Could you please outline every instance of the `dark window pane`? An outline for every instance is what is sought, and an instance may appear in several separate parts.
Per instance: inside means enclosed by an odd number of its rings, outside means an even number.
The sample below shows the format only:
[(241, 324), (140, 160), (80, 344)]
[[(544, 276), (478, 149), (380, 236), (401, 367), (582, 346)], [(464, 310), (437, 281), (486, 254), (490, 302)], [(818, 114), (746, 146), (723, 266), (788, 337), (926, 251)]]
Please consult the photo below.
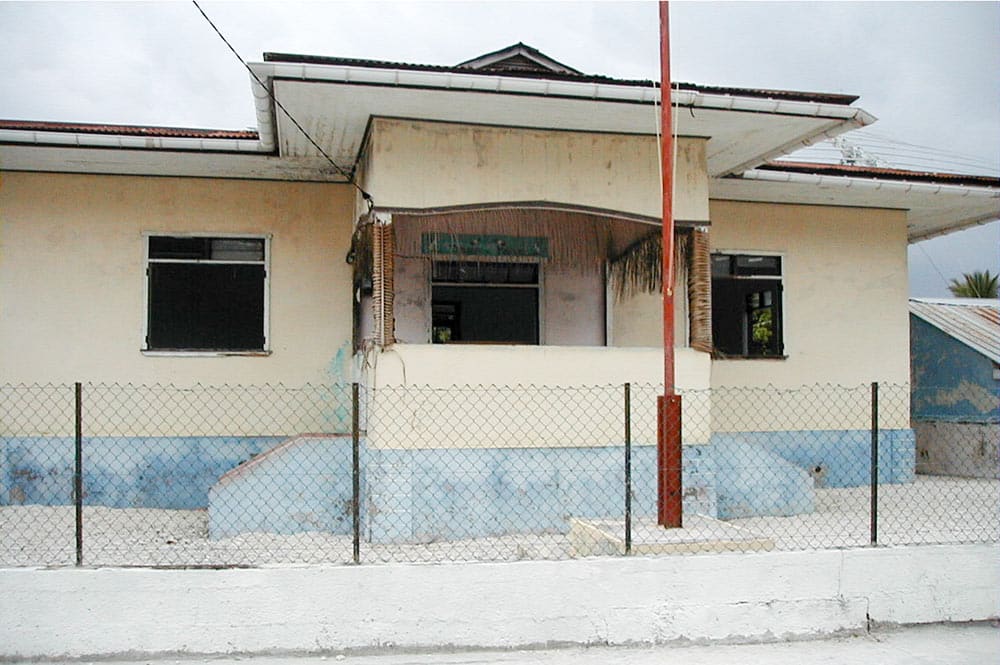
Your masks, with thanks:
[(780, 257), (772, 256), (759, 256), (735, 255), (735, 273), (739, 275), (757, 275), (780, 276), (781, 272)]
[(212, 238), (211, 243), (211, 259), (216, 260), (239, 261), (264, 261), (264, 239), (226, 238)]
[(781, 280), (757, 279), (737, 279), (725, 277), (712, 279), (712, 311), (713, 345), (717, 351), (727, 355), (755, 357), (779, 356), (783, 354), (781, 301)]
[(433, 341), (437, 343), (452, 341), (468, 342), (522, 344), (538, 344), (538, 290), (530, 288), (435, 286), (432, 293)]
[(514, 284), (538, 284), (538, 265), (534, 263), (514, 263), (510, 265), (507, 283)]
[(209, 258), (209, 239), (201, 237), (179, 237), (157, 236), (149, 238), (149, 258), (154, 259), (180, 259), (201, 260)]
[(461, 302), (439, 302), (435, 301), (432, 305), (432, 343), (448, 343), (461, 341)]
[(712, 277), (724, 277), (732, 274), (731, 261), (731, 257), (728, 255), (712, 255), (711, 259)]
[(264, 267), (260, 265), (221, 265), (185, 263), (152, 264), (149, 269), (148, 349), (222, 350), (262, 350), (264, 346), (263, 326), (264, 316)]
[(538, 263), (470, 262), (434, 262), (432, 279), (436, 282), (451, 282), (489, 284), (538, 284)]

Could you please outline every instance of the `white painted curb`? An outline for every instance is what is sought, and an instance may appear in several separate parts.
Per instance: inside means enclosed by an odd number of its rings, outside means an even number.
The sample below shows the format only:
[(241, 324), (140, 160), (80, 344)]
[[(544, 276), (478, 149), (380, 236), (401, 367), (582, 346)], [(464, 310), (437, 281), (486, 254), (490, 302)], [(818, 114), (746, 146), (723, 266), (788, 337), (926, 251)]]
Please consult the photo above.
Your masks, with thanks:
[(167, 653), (200, 654), (301, 652), (381, 649), (388, 647), (513, 647), (562, 643), (591, 644), (662, 643), (672, 641), (755, 640), (800, 637), (863, 629), (868, 621), (903, 623), (981, 620), (1000, 616), (1000, 548), (993, 544), (817, 551), (496, 563), (347, 566), (210, 570), (92, 569), (0, 569), (0, 658), (92, 657)]

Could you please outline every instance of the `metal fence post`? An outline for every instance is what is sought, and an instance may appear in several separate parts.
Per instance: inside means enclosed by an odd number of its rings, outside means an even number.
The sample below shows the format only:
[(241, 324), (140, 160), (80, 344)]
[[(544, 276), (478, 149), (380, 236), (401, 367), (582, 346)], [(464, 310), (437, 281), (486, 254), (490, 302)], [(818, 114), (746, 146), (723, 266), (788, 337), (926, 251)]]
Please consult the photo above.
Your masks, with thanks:
[(631, 503), (632, 493), (631, 464), (631, 406), (630, 383), (626, 382), (624, 386), (624, 430), (625, 454), (625, 554), (630, 555), (632, 546), (632, 520)]
[(352, 516), (353, 538), (353, 560), (355, 564), (360, 564), (360, 534), (361, 530), (360, 519), (360, 442), (359, 385), (356, 381), (351, 388), (352, 410)]
[(74, 384), (75, 420), (75, 457), (73, 490), (75, 509), (75, 526), (76, 566), (83, 566), (83, 514), (82, 509), (83, 501), (82, 454), (82, 385), (79, 381)]
[(870, 504), (870, 545), (877, 545), (878, 539), (878, 494), (879, 472), (878, 464), (879, 430), (878, 404), (879, 386), (878, 382), (872, 382), (871, 387), (871, 447)]

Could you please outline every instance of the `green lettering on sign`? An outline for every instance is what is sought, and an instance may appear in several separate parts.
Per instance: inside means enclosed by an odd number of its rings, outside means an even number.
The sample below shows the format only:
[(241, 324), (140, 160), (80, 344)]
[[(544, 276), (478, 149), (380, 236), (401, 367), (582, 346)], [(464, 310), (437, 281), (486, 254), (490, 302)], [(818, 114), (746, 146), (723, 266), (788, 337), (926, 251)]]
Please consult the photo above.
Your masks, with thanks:
[(543, 237), (524, 237), (504, 235), (474, 234), (423, 233), (421, 239), (421, 249), (424, 254), (497, 257), (502, 256), (534, 257), (549, 258), (548, 238)]

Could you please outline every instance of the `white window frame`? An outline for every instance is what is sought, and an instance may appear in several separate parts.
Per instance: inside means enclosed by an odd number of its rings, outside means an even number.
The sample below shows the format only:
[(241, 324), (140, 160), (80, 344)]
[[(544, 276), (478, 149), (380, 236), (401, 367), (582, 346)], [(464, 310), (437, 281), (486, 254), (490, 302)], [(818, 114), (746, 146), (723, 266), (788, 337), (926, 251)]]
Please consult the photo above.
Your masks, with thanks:
[[(142, 231), (143, 268), (142, 273), (143, 292), (142, 307), (142, 335), (140, 339), (140, 350), (143, 356), (158, 357), (174, 357), (267, 356), (271, 355), (270, 318), (270, 298), (271, 254), (272, 234), (225, 232), (187, 232), (165, 231)], [(264, 345), (262, 350), (225, 351), (181, 350), (160, 350), (148, 348), (147, 342), (149, 331), (149, 269), (150, 265), (149, 246), (151, 237), (175, 237), (180, 238), (201, 237), (264, 240), (264, 249), (263, 322)], [(205, 261), (185, 259), (155, 259), (155, 263), (196, 263), (260, 265), (259, 261)]]
[[(538, 309), (537, 313), (538, 329), (538, 347), (546, 344), (545, 309), (544, 266), (546, 261), (545, 257), (526, 257), (522, 256), (500, 257), (490, 257), (482, 262), (509, 263), (532, 263), (537, 265), (538, 277), (538, 284), (495, 284), (460, 282), (437, 282), (433, 279), (435, 262), (464, 262), (477, 261), (479, 257), (474, 257), (438, 254), (432, 254), (425, 256), (428, 260), (427, 265), (426, 293), (428, 330), (427, 341), (433, 345), (433, 289), (434, 285), (450, 286), (496, 288), (501, 287), (532, 288), (538, 290)], [(506, 345), (501, 342), (495, 345)]]
[[(781, 251), (765, 250), (729, 249), (714, 248), (709, 251), (710, 261), (712, 256), (721, 255), (763, 256), (780, 258), (780, 272), (778, 276), (781, 282), (780, 299), (781, 314), (782, 356), (729, 356), (714, 358), (715, 361), (723, 360), (728, 361), (762, 361), (785, 360), (790, 356), (790, 347), (786, 334), (789, 319), (786, 298), (786, 253)], [(774, 279), (774, 276), (746, 276), (739, 279)]]

